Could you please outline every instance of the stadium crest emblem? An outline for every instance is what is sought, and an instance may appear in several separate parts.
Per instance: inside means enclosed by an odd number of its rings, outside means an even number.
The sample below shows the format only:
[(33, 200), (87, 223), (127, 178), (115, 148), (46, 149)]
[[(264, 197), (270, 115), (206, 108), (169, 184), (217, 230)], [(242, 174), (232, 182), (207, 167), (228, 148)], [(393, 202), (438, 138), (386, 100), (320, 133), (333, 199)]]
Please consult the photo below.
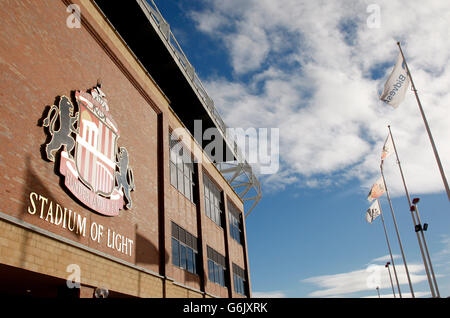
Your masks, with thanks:
[[(74, 114), (74, 107), (68, 97), (62, 95), (58, 106), (52, 105), (42, 125), (48, 128), (51, 138), (50, 142), (45, 146), (47, 160), (55, 162), (55, 153), (64, 145), (61, 155), (59, 171), (65, 178), (65, 186), (84, 204), (100, 214), (111, 216), (116, 216), (125, 204), (124, 195), (127, 201), (126, 208), (130, 209), (132, 205), (131, 193), (135, 188), (132, 169), (128, 167), (129, 159), (127, 149), (121, 146), (118, 150), (117, 143), (119, 136), (118, 126), (110, 114), (107, 99), (101, 89), (98, 86), (87, 92), (81, 91), (74, 92), (79, 111)], [(55, 131), (55, 123), (59, 118), (58, 129)]]

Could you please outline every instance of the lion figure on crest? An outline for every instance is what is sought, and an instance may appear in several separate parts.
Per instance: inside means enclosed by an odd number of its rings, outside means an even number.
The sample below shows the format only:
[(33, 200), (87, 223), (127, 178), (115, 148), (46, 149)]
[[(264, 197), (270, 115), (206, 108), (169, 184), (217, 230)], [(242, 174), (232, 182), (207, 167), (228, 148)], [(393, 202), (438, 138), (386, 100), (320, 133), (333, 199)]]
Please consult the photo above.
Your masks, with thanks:
[(127, 204), (126, 206), (129, 210), (132, 206), (132, 201), (130, 193), (131, 191), (135, 190), (134, 178), (133, 174), (132, 169), (128, 167), (128, 161), (129, 163), (128, 154), (126, 148), (120, 146), (117, 158), (117, 164), (120, 170), (115, 172), (115, 176), (117, 181), (117, 189), (120, 191), (123, 187), (123, 193), (127, 200)]
[[(53, 153), (58, 150), (64, 145), (66, 146), (66, 150), (69, 154), (75, 146), (75, 140), (70, 134), (78, 132), (74, 127), (78, 117), (76, 113), (73, 117), (74, 107), (67, 96), (62, 96), (59, 103), (59, 107), (53, 105), (50, 109), (48, 116), (44, 119), (43, 124), (44, 127), (49, 127), (49, 131), (52, 137), (51, 141), (46, 146), (47, 159), (54, 162), (55, 158)], [(59, 129), (55, 132), (55, 122), (59, 117)]]

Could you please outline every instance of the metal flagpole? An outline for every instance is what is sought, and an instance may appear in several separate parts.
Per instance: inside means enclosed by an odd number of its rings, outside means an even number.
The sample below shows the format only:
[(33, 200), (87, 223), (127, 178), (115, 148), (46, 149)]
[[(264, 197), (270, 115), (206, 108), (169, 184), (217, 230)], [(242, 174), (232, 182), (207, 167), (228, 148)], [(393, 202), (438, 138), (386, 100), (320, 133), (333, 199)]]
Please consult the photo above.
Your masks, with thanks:
[(419, 226), (419, 230), (420, 230), (425, 249), (425, 250), (430, 268), (437, 296), (438, 297), (440, 298), (440, 295), (436, 279), (432, 265), (430, 256), (428, 250), (424, 234), (424, 232), (420, 218), (419, 213), (417, 206), (419, 200), (418, 198), (413, 200), (413, 206), (411, 206), (411, 211), (415, 210)]
[(396, 220), (395, 215), (390, 198), (389, 192), (387, 188), (383, 171), (383, 164), (381, 164), (380, 167), (384, 185), (385, 187), (386, 193), (388, 200), (395, 228), (402, 256), (403, 261), (405, 268), (410, 289), (412, 297), (412, 298), (416, 298), (415, 297), (410, 277), (408, 269), (407, 264), (402, 245), (400, 237)]
[(401, 54), (406, 67), (407, 73), (410, 79), (412, 87), (413, 92), (414, 91), (416, 99), (427, 131), (433, 150), (438, 166), (441, 175), (447, 194), (449, 201), (450, 199), (450, 190), (440, 159), (429, 126), (419, 98), (417, 92), (416, 88), (413, 81), (412, 77), (407, 64), (401, 47), (400, 42), (397, 42)]
[[(399, 297), (402, 298), (402, 296), (396, 270), (394, 263), (393, 257), (392, 255), (391, 248), (387, 232), (384, 220), (384, 218), (380, 203), (378, 201), (378, 205), (380, 210), (380, 214), (384, 230), (390, 256), (394, 271), (394, 273), (398, 289), (399, 293)], [(391, 285), (392, 283), (392, 277), (391, 279)], [(394, 293), (394, 298), (395, 296), (395, 291)]]
[[(406, 194), (408, 202), (409, 210), (411, 206), (411, 202), (409, 194), (404, 177), (399, 158), (396, 148), (393, 136), (389, 125), (388, 126), (389, 132), (392, 142), (394, 150), (396, 155), (397, 161), (401, 175)], [(417, 237), (423, 261), (427, 276), (432, 296), (434, 299), (435, 295), (434, 289), (432, 284), (428, 267), (425, 257), (421, 240), (420, 239), (418, 232), (416, 232)], [(414, 225), (414, 229), (415, 229), (417, 225), (415, 217), (413, 212), (411, 212), (411, 214), (413, 221)], [(384, 181), (384, 177), (383, 175), (383, 179)]]
[[(390, 262), (387, 262), (385, 266), (388, 269), (389, 275), (390, 280), (392, 289), (393, 291), (393, 295), (395, 299), (396, 297), (396, 296), (394, 288), (391, 274), (389, 266)], [(400, 297), (401, 299), (401, 296)]]

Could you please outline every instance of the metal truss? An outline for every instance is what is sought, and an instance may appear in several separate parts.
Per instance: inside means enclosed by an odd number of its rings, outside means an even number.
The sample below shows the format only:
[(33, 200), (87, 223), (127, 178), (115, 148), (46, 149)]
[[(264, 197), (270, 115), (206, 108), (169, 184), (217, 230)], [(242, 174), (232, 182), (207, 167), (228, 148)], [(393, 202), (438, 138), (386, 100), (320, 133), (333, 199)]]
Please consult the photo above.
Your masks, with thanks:
[(236, 161), (234, 162), (227, 162), (217, 163), (216, 166), (225, 178), (230, 185), (244, 202), (253, 201), (252, 205), (250, 207), (245, 215), (246, 218), (259, 202), (262, 196), (261, 187), (260, 183), (256, 176), (255, 176), (251, 167), (246, 161), (242, 162)]

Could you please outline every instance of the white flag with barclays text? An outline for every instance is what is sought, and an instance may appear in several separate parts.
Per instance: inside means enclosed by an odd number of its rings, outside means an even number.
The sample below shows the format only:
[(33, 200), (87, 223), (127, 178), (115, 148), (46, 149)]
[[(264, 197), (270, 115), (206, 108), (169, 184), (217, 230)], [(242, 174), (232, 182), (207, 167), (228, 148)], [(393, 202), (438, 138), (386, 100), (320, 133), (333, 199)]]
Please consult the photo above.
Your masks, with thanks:
[(393, 70), (385, 84), (384, 89), (379, 99), (395, 108), (397, 108), (404, 99), (409, 86), (410, 80), (407, 73), (406, 66), (404, 62), (401, 54), (399, 54), (398, 58)]

